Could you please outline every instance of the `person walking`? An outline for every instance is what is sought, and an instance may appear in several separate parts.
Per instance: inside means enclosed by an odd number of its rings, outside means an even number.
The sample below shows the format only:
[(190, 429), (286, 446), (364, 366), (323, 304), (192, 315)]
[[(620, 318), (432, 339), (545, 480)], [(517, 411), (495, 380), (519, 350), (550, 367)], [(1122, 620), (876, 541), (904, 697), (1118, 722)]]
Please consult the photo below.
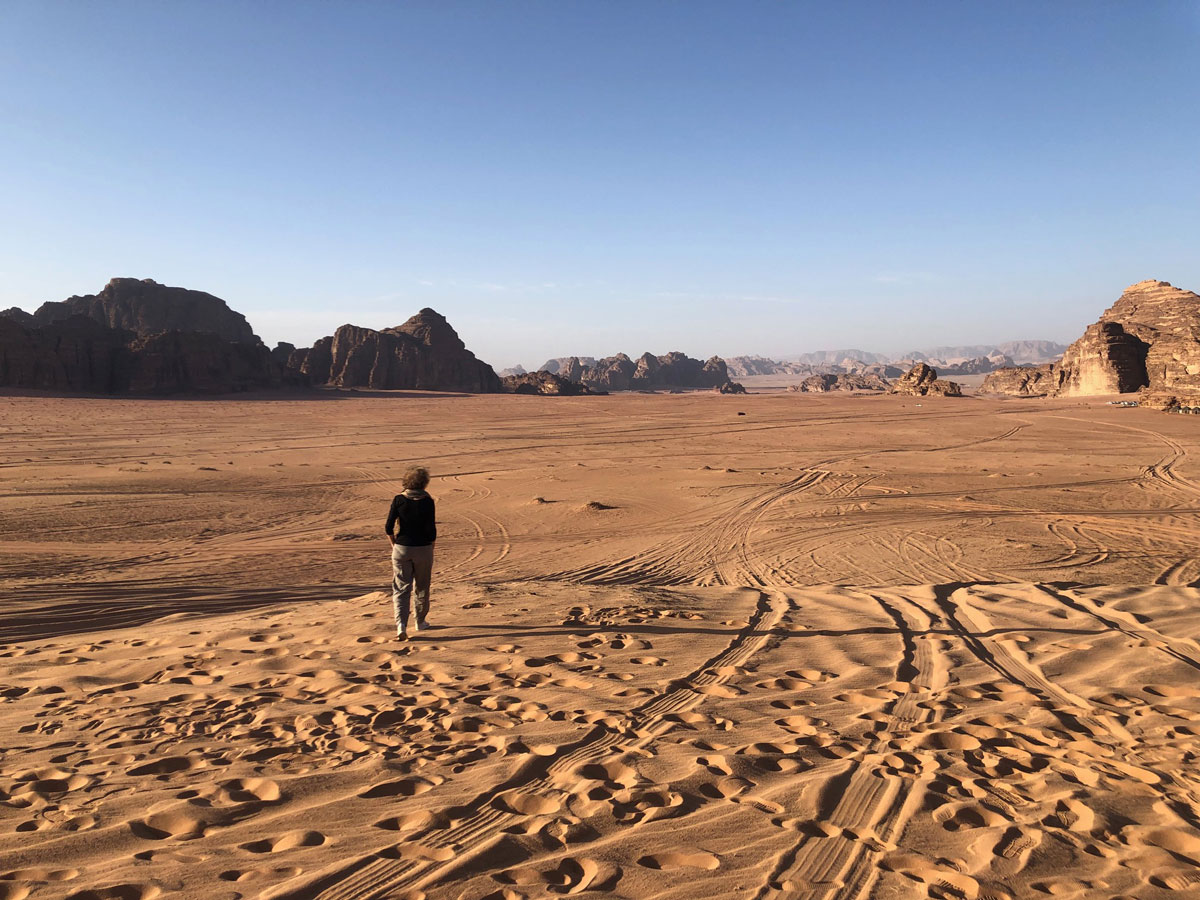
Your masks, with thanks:
[(431, 477), (424, 467), (414, 467), (405, 472), (402, 478), (403, 492), (392, 499), (385, 529), (392, 547), (392, 565), (393, 571), (392, 594), (398, 640), (407, 640), (411, 598), (415, 585), (416, 603), (416, 631), (425, 631), (429, 626), (427, 619), (430, 602), (430, 588), (436, 533), (435, 502), (425, 490)]

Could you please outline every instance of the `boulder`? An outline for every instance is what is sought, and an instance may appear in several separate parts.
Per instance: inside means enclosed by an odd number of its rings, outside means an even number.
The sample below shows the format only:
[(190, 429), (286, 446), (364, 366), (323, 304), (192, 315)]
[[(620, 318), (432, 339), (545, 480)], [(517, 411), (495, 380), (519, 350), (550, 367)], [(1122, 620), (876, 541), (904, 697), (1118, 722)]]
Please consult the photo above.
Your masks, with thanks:
[(889, 393), (917, 396), (939, 395), (943, 396), (962, 397), (961, 387), (955, 382), (938, 379), (936, 370), (925, 363), (919, 361), (908, 372), (892, 383), (889, 389)]
[(744, 386), (739, 383), (731, 381), (726, 382), (713, 388), (712, 391), (722, 394), (746, 394), (747, 392)]
[(465, 346), (448, 321), (434, 310), (425, 308), (398, 327), (376, 330), (347, 324), (338, 328), (333, 335), (321, 339), (305, 352), (297, 351), (291, 355), (301, 371), (315, 384), (346, 388), (363, 387), (385, 390), (406, 389), (489, 393), (501, 391), (501, 381), (490, 366), (476, 358)]

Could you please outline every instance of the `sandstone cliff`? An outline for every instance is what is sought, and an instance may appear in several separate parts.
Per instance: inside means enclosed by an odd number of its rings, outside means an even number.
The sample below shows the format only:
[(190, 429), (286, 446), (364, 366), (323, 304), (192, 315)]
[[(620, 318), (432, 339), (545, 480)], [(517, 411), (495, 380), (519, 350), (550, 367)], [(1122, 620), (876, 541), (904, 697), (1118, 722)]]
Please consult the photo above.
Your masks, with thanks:
[(980, 390), (1001, 393), (1083, 396), (1143, 391), (1148, 394), (1175, 394), (1185, 397), (1200, 397), (1200, 296), (1154, 279), (1131, 285), (1111, 307), (1066, 350), (1060, 363), (1033, 370), (1005, 369), (990, 375)]
[(465, 346), (448, 321), (434, 310), (425, 308), (398, 327), (378, 330), (343, 324), (332, 336), (319, 339), (312, 348), (297, 350), (291, 354), (289, 365), (306, 375), (313, 383), (346, 388), (359, 387), (388, 390), (403, 389), (474, 392), (500, 392), (500, 379), (489, 365), (477, 359)]
[(962, 397), (960, 386), (955, 382), (938, 379), (936, 370), (924, 363), (917, 363), (905, 375), (893, 382), (889, 389), (889, 393), (919, 396), (937, 395), (955, 397)]
[(121, 329), (143, 336), (173, 331), (215, 334), (227, 341), (260, 343), (244, 316), (230, 309), (225, 301), (204, 292), (162, 285), (150, 279), (114, 278), (97, 294), (71, 297), (64, 301), (44, 303), (32, 316), (40, 326), (63, 320), (73, 315), (81, 315), (112, 328)]
[(113, 279), (99, 294), (43, 304), (34, 315), (11, 309), (0, 316), (0, 386), (103, 393), (225, 392), (274, 387), (297, 380), (284, 375), (284, 364), (256, 338), (245, 319), (213, 295), (131, 279)]

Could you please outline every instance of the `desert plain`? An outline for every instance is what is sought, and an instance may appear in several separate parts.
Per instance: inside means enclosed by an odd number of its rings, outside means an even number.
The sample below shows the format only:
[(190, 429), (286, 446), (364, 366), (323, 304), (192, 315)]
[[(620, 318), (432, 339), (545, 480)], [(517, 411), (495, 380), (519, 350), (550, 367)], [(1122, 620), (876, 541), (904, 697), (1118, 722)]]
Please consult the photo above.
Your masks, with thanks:
[[(1144, 898), (1200, 896), (1200, 559), (1200, 419), (1080, 400), (695, 393), (568, 398), (336, 392), (207, 400), (61, 398), (8, 392), (0, 406), (0, 899), (529, 898), (568, 895), (641, 898)], [(392, 627), (384, 517), (403, 470), (428, 465), (440, 517), (430, 630), (400, 644)]]

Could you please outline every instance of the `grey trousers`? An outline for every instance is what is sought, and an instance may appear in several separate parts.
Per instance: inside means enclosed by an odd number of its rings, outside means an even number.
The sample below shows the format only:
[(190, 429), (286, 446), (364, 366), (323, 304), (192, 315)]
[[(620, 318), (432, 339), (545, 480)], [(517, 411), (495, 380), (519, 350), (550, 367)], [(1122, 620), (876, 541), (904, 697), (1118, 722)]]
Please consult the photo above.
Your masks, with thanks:
[(393, 546), (392, 555), (393, 578), (392, 591), (394, 614), (398, 628), (407, 628), (410, 612), (410, 599), (415, 585), (417, 622), (423, 622), (428, 615), (430, 586), (434, 552), (434, 545), (408, 547), (397, 544)]

